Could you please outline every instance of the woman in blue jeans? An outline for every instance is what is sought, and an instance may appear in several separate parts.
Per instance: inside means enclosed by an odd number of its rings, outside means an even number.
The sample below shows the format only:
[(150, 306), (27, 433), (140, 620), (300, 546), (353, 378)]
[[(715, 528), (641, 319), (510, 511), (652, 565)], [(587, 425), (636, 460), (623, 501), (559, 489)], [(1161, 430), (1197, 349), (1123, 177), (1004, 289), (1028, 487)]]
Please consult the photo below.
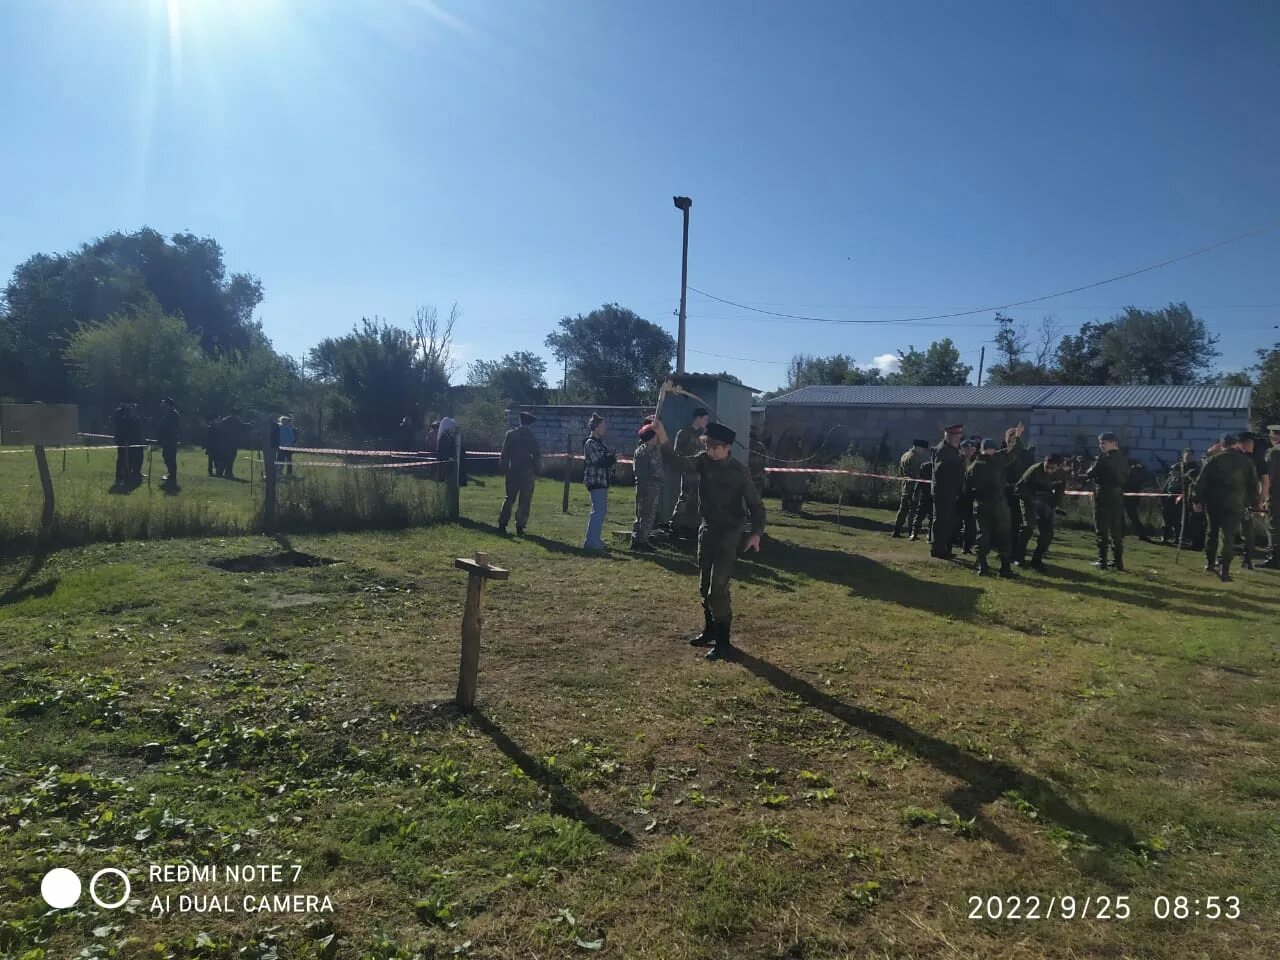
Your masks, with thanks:
[(594, 412), (589, 421), (590, 434), (584, 444), (584, 482), (591, 500), (591, 509), (583, 548), (587, 550), (603, 550), (607, 547), (602, 538), (603, 527), (608, 505), (608, 490), (612, 468), (618, 459), (602, 439), (606, 431), (606, 420)]

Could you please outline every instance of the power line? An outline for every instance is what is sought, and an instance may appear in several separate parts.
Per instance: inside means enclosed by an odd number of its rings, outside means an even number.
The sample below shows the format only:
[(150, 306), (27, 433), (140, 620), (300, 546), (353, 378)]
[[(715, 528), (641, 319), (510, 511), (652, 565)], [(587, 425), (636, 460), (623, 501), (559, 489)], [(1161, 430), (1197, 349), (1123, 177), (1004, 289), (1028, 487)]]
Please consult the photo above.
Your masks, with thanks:
[(799, 315), (767, 310), (713, 295), (692, 286), (687, 289), (713, 300), (753, 312), (782, 319), (815, 322), (845, 324), (898, 324), (963, 317), (1037, 303), (1063, 296), (1099, 287), (1161, 268), (1270, 231), (1280, 225), (1280, 220), (1265, 225), (1190, 252), (1108, 278), (1042, 296), (969, 310), (941, 314), (883, 320), (857, 320)]

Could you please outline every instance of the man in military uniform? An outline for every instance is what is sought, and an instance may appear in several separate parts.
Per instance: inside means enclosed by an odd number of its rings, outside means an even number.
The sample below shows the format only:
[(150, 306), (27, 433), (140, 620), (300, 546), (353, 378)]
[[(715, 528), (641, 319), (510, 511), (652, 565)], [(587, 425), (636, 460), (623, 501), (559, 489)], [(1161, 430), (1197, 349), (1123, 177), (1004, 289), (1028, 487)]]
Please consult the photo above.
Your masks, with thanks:
[(1184, 448), (1181, 452), (1179, 461), (1171, 467), (1164, 481), (1164, 492), (1166, 496), (1162, 499), (1163, 531), (1161, 544), (1177, 544), (1186, 539), (1187, 531), (1183, 529), (1183, 517), (1187, 510), (1187, 499), (1192, 481), (1200, 469), (1193, 459), (1193, 452), (1191, 448)]
[(993, 438), (982, 440), (979, 454), (967, 468), (964, 483), (965, 494), (977, 503), (977, 517), (978, 529), (976, 570), (980, 576), (989, 574), (988, 556), (993, 547), (997, 551), (1001, 562), (999, 576), (1006, 578), (1015, 576), (1011, 566), (1013, 554), (1013, 533), (1006, 494), (1007, 475), (1009, 463), (1018, 453), (1022, 428), (1020, 423), (1010, 448), (1002, 450)]
[(698, 473), (700, 522), (697, 554), (704, 613), (704, 631), (689, 642), (697, 646), (714, 645), (706, 659), (719, 660), (731, 656), (730, 634), (732, 619), (730, 582), (743, 531), (743, 519), (750, 517), (751, 533), (743, 547), (744, 551), (758, 551), (765, 523), (765, 508), (745, 465), (730, 457), (735, 432), (723, 424), (713, 423), (706, 426), (703, 440), (705, 449), (691, 458), (681, 456), (675, 452), (660, 421), (654, 422), (663, 458), (687, 470), (690, 466)]
[(958, 447), (963, 435), (963, 425), (955, 424), (945, 428), (943, 440), (933, 448), (931, 486), (933, 513), (931, 532), (931, 557), (948, 560), (953, 558), (953, 542), (957, 526), (956, 508), (964, 477), (964, 465)]
[[(957, 499), (956, 512), (956, 529), (951, 548), (960, 546), (964, 554), (972, 554), (978, 536), (973, 497), (963, 484)], [(961, 442), (958, 448), (962, 458), (962, 467), (967, 472), (970, 466), (978, 457), (982, 438), (968, 438)]]
[[(1016, 454), (1009, 458), (1006, 491), (1015, 543), (1015, 556), (1021, 558), (1017, 548), (1020, 541), (1024, 522), (1022, 497), (1017, 493), (1016, 486), (1026, 471), (1035, 464), (1035, 459), (1032, 451), (1017, 442)], [(1013, 449), (1018, 438), (1014, 436), (1015, 427), (1005, 431), (1003, 449), (1008, 450)]]
[[(1261, 504), (1252, 498), (1246, 505), (1246, 510), (1241, 522), (1242, 556), (1242, 568), (1249, 570), (1255, 569), (1252, 560), (1255, 540), (1262, 531), (1258, 530), (1259, 516), (1262, 512)], [(1255, 437), (1250, 431), (1242, 431), (1237, 438), (1237, 449), (1244, 453), (1254, 467), (1256, 480), (1259, 485), (1263, 474), (1263, 466), (1255, 455)]]
[(920, 468), (920, 478), (922, 482), (918, 484), (918, 500), (910, 521), (910, 535), (908, 539), (912, 541), (917, 540), (922, 527), (928, 522), (929, 529), (926, 535), (927, 539), (931, 541), (932, 537), (932, 523), (933, 501), (931, 484), (933, 465), (931, 459), (925, 459)]
[(505, 476), (505, 496), (498, 520), (498, 531), (505, 535), (511, 516), (513, 506), (516, 506), (516, 531), (518, 536), (522, 536), (528, 523), (532, 496), (536, 477), (541, 465), (539, 446), (530, 425), (537, 419), (530, 411), (521, 411), (519, 415), (521, 425), (506, 432), (500, 453), (499, 465)]
[(691, 465), (694, 459), (702, 450), (700, 439), (708, 424), (711, 415), (705, 408), (699, 407), (694, 410), (690, 424), (678, 431), (675, 438), (674, 453), (682, 459), (678, 461), (682, 466), (679, 495), (670, 520), (672, 536), (684, 540), (691, 539), (698, 528), (699, 506), (699, 473)]
[(631, 546), (632, 551), (651, 552), (656, 548), (650, 543), (663, 483), (663, 470), (661, 450), (659, 449), (656, 430), (651, 423), (647, 423), (638, 430), (639, 444), (635, 450), (633, 459), (636, 488), (636, 518), (632, 533)]
[(910, 521), (919, 503), (922, 484), (918, 482), (920, 475), (920, 468), (925, 461), (928, 444), (926, 440), (915, 439), (912, 448), (903, 453), (899, 461), (899, 473), (903, 477), (900, 503), (891, 536), (900, 539), (904, 528)]
[[(1124, 488), (1126, 493), (1134, 493), (1146, 491), (1151, 486), (1151, 476), (1145, 464), (1140, 461), (1131, 461), (1127, 480)], [(1146, 541), (1150, 539), (1139, 512), (1142, 500), (1146, 498), (1131, 496), (1126, 496), (1124, 500), (1125, 504), (1125, 512), (1131, 526), (1137, 533), (1141, 540)]]
[[(1194, 495), (1197, 510), (1202, 510), (1208, 515), (1208, 531), (1205, 542), (1206, 572), (1217, 571), (1222, 582), (1230, 582), (1230, 568), (1235, 542), (1247, 507), (1256, 503), (1258, 494), (1257, 473), (1251, 459), (1237, 447), (1235, 437), (1229, 435), (1222, 438), (1222, 451), (1209, 459), (1202, 468), (1195, 482)], [(1219, 536), (1222, 542), (1220, 555), (1218, 551)]]
[(173, 398), (165, 398), (162, 402), (162, 411), (157, 435), (167, 473), (162, 483), (165, 489), (174, 491), (178, 490), (177, 469), (177, 453), (180, 431), (180, 416)]
[(1117, 436), (1111, 432), (1104, 432), (1097, 437), (1101, 453), (1085, 475), (1094, 483), (1094, 517), (1098, 559), (1092, 564), (1100, 569), (1107, 569), (1108, 546), (1114, 557), (1113, 569), (1123, 573), (1124, 501), (1124, 487), (1129, 475), (1128, 459), (1120, 450)]
[(1264, 461), (1266, 469), (1262, 479), (1262, 498), (1266, 504), (1269, 542), (1269, 554), (1263, 566), (1273, 569), (1280, 569), (1280, 424), (1272, 424), (1267, 427), (1271, 447), (1266, 452)]
[(117, 450), (115, 480), (115, 488), (121, 490), (129, 490), (132, 480), (132, 456), (131, 445), (137, 441), (135, 437), (140, 437), (140, 431), (136, 430), (136, 418), (133, 412), (133, 402), (127, 399), (121, 401), (113, 414), (113, 433)]
[(1013, 489), (1021, 499), (1020, 511), (1023, 521), (1015, 551), (1018, 563), (1022, 566), (1032, 536), (1037, 535), (1037, 544), (1029, 565), (1031, 569), (1044, 572), (1043, 558), (1053, 541), (1055, 513), (1061, 510), (1065, 493), (1065, 479), (1062, 468), (1063, 458), (1057, 454), (1051, 454), (1024, 471)]

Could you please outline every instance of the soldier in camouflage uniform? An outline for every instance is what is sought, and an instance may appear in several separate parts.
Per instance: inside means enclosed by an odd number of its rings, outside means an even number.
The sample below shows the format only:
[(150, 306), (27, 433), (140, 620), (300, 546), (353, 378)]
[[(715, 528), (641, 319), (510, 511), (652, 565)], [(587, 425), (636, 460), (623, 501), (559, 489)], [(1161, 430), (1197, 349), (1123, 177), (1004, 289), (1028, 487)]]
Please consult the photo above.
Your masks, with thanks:
[(1043, 558), (1053, 541), (1055, 512), (1061, 510), (1065, 491), (1065, 480), (1062, 469), (1063, 458), (1057, 454), (1050, 454), (1040, 463), (1034, 464), (1025, 471), (1015, 486), (1015, 491), (1022, 501), (1020, 513), (1023, 521), (1016, 552), (1019, 564), (1023, 564), (1031, 537), (1037, 534), (1037, 544), (1028, 567), (1044, 572)]
[(1280, 569), (1280, 424), (1272, 424), (1267, 427), (1271, 447), (1266, 452), (1264, 461), (1266, 469), (1262, 479), (1262, 498), (1266, 503), (1269, 543), (1269, 554), (1263, 565), (1272, 569)]
[(979, 456), (969, 465), (965, 475), (964, 490), (977, 504), (978, 533), (976, 570), (979, 575), (989, 574), (988, 556), (993, 547), (1001, 559), (999, 575), (1007, 579), (1015, 575), (1011, 567), (1013, 552), (1013, 533), (1006, 494), (1008, 464), (1019, 452), (1022, 427), (1019, 423), (1012, 447), (1002, 451), (995, 439), (989, 438), (982, 440)]
[(933, 503), (931, 482), (933, 465), (931, 460), (926, 459), (921, 465), (918, 501), (910, 521), (910, 535), (908, 539), (912, 541), (916, 541), (923, 527), (926, 523), (930, 526), (926, 536), (931, 542), (932, 536), (932, 525)]
[[(1256, 503), (1258, 495), (1257, 471), (1251, 459), (1236, 446), (1236, 437), (1228, 435), (1221, 440), (1222, 451), (1207, 460), (1196, 479), (1193, 494), (1197, 511), (1203, 510), (1208, 515), (1208, 531), (1205, 542), (1206, 572), (1217, 571), (1222, 582), (1230, 582), (1230, 568), (1235, 542), (1247, 508)], [(1223, 541), (1220, 556), (1218, 550), (1219, 535)]]
[(919, 504), (921, 488), (925, 485), (919, 482), (921, 465), (926, 461), (927, 441), (916, 439), (913, 443), (913, 447), (902, 454), (899, 461), (899, 473), (903, 477), (900, 503), (891, 536), (895, 538), (901, 538), (904, 526), (909, 524)]
[[(952, 546), (960, 546), (964, 554), (972, 554), (978, 535), (973, 497), (962, 484), (957, 500), (956, 513), (956, 530)], [(959, 450), (962, 456), (962, 465), (966, 472), (978, 456), (982, 438), (967, 438), (960, 443)]]
[[(682, 466), (680, 489), (670, 522), (672, 537), (685, 540), (691, 539), (698, 527), (699, 505), (699, 475), (696, 470), (687, 466)], [(701, 437), (711, 417), (705, 408), (699, 407), (694, 410), (691, 423), (677, 432), (674, 444), (674, 453), (683, 459), (678, 463), (689, 464), (702, 450)]]
[(1111, 432), (1103, 432), (1098, 439), (1101, 452), (1085, 475), (1094, 483), (1094, 517), (1098, 559), (1092, 564), (1098, 569), (1107, 569), (1108, 546), (1114, 557), (1113, 569), (1123, 573), (1124, 503), (1124, 488), (1129, 476), (1128, 458), (1119, 450), (1118, 436)]
[(1162, 499), (1163, 531), (1161, 543), (1175, 545), (1187, 538), (1188, 531), (1183, 529), (1183, 517), (1187, 510), (1186, 498), (1199, 467), (1193, 460), (1193, 452), (1191, 448), (1184, 448), (1181, 452), (1179, 461), (1171, 467), (1164, 481), (1164, 492), (1166, 496)]
[(532, 497), (536, 476), (540, 468), (540, 450), (530, 425), (537, 419), (530, 411), (520, 411), (520, 426), (508, 431), (505, 435), (499, 458), (499, 466), (505, 475), (505, 496), (498, 520), (498, 531), (505, 535), (514, 505), (519, 504), (516, 508), (516, 534), (522, 536), (528, 523)]
[(634, 470), (636, 486), (636, 517), (631, 540), (632, 551), (651, 552), (656, 548), (650, 542), (663, 485), (663, 465), (655, 428), (650, 424), (645, 424), (638, 432), (639, 443), (634, 454)]
[(943, 440), (933, 448), (931, 487), (933, 506), (933, 515), (931, 529), (931, 557), (948, 560), (953, 558), (953, 543), (957, 524), (956, 509), (964, 478), (964, 463), (958, 448), (963, 432), (963, 425), (957, 424), (945, 427)]
[(732, 618), (730, 583), (738, 549), (742, 539), (744, 521), (749, 515), (752, 532), (743, 546), (744, 551), (758, 551), (765, 523), (765, 508), (746, 467), (730, 455), (735, 432), (723, 424), (713, 423), (707, 426), (703, 439), (705, 450), (689, 459), (676, 454), (661, 423), (654, 422), (664, 459), (684, 469), (693, 468), (699, 475), (701, 525), (698, 532), (699, 591), (703, 599), (704, 630), (689, 642), (697, 646), (714, 645), (706, 659), (717, 660), (728, 658), (732, 652), (730, 633)]

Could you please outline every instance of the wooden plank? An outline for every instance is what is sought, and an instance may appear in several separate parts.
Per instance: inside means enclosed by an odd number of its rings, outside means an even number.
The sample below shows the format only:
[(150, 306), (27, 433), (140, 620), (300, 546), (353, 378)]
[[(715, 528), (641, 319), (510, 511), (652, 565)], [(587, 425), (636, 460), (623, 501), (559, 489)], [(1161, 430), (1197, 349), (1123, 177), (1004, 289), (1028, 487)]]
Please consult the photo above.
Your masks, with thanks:
[(506, 569), (489, 565), (482, 565), (469, 558), (455, 558), (455, 567), (466, 571), (472, 575), (488, 579), (503, 580), (508, 579), (510, 572)]

